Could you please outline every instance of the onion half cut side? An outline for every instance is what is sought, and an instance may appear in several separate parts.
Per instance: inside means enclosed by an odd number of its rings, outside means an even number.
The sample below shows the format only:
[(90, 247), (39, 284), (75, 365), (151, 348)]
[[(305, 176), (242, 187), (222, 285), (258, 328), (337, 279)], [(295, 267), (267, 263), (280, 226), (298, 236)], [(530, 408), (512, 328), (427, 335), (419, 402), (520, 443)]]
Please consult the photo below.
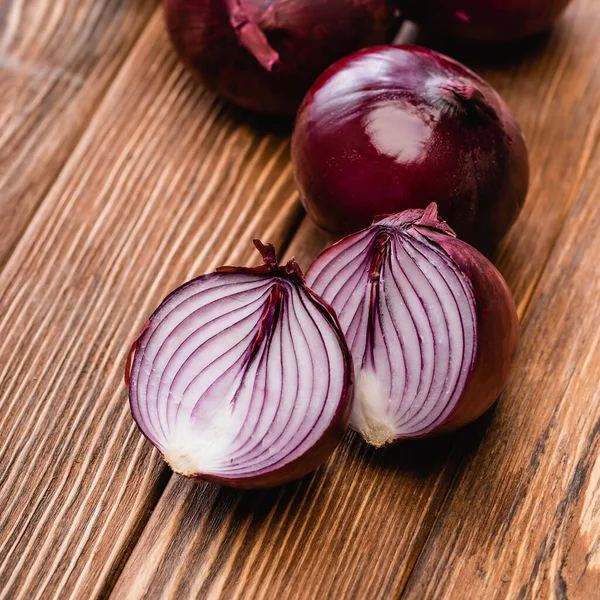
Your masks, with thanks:
[(336, 310), (353, 357), (355, 374), (354, 398), (350, 423), (371, 445), (380, 446), (402, 439), (426, 436), (453, 430), (474, 420), (492, 405), (505, 386), (515, 358), (519, 335), (518, 319), (513, 299), (501, 275), (485, 257), (472, 247), (456, 238), (447, 224), (438, 218), (436, 204), (425, 209), (412, 210), (386, 217), (364, 230), (345, 238), (322, 253), (307, 272), (307, 283)]
[(133, 356), (127, 373), (132, 414), (141, 431), (160, 452), (174, 471), (186, 476), (241, 488), (258, 488), (279, 485), (302, 476), (318, 467), (333, 452), (347, 425), (350, 408), (352, 373), (352, 360), (335, 316), (330, 308), (306, 286), (300, 269), (293, 260), (283, 267), (278, 266), (273, 246), (254, 241), (264, 258), (264, 264), (256, 268), (226, 267), (185, 284), (169, 295), (152, 315), (132, 350)]

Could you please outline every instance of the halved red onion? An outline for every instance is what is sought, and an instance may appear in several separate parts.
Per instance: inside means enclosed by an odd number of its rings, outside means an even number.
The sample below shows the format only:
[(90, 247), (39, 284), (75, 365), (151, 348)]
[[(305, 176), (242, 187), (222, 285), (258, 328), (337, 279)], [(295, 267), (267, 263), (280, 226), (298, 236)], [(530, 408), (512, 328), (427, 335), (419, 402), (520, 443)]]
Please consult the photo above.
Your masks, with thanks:
[(353, 357), (355, 374), (354, 399), (350, 423), (371, 445), (380, 446), (400, 439), (425, 436), (453, 430), (474, 420), (492, 405), (506, 384), (515, 357), (519, 335), (519, 325), (514, 301), (501, 275), (485, 257), (472, 247), (456, 238), (447, 224), (438, 218), (436, 205), (432, 204), (425, 210), (417, 209), (386, 217), (364, 230), (345, 238), (322, 253), (307, 272), (307, 282), (337, 313)]
[(283, 267), (278, 266), (273, 246), (254, 241), (264, 258), (264, 264), (256, 268), (225, 267), (186, 283), (167, 297), (151, 317), (132, 350), (135, 354), (127, 373), (132, 414), (143, 434), (156, 446), (173, 470), (183, 475), (236, 487), (253, 488), (279, 485), (312, 471), (325, 461), (334, 449), (346, 428), (350, 409), (352, 361), (337, 320), (331, 309), (306, 286), (300, 269), (293, 260)]

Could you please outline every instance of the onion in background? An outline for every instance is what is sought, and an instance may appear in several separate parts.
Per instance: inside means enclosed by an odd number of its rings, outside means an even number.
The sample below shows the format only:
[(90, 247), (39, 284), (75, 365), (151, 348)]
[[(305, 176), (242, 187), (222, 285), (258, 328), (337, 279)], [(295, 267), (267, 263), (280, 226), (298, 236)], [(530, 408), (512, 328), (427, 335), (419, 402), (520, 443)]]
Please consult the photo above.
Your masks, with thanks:
[(398, 0), (407, 17), (439, 34), (471, 41), (482, 42), (500, 43), (513, 41), (533, 35), (551, 27), (571, 0)]
[(391, 41), (400, 26), (399, 15), (394, 0), (164, 0), (164, 9), (168, 30), (176, 49), (186, 64), (208, 87), (227, 99), (243, 107), (266, 113), (287, 115), (295, 112), (306, 92), (321, 72), (338, 59), (360, 48)]

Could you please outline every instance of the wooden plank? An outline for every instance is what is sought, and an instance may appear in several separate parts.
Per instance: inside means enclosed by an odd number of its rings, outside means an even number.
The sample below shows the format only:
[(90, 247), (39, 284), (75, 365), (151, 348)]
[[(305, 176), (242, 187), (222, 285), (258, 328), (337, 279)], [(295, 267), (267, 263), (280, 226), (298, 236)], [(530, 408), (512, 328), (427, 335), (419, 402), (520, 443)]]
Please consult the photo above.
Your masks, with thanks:
[(600, 137), (596, 137), (594, 154), (531, 305), (524, 328), (525, 332), (516, 372), (476, 453), (466, 455), (460, 476), (411, 577), (405, 597), (417, 599), (447, 597), (466, 598), (597, 598), (600, 581), (600, 268)]
[(157, 5), (159, 0), (72, 0), (3, 0), (0, 4), (0, 222), (3, 226), (0, 241), (0, 267), (4, 264), (47, 190), (68, 158), (99, 102)]
[(256, 234), (283, 246), (302, 217), (291, 177), (288, 132), (264, 132), (264, 123), (249, 123), (193, 84), (176, 59), (164, 32), (161, 15), (157, 13), (136, 45), (70, 159), (0, 275), (0, 577), (2, 598), (93, 598), (107, 595), (169, 475), (132, 424), (122, 377), (126, 350), (148, 314), (168, 291), (191, 276), (225, 263), (258, 262), (250, 241)]
[[(476, 447), (484, 433), (486, 419), (462, 433), (439, 440), (415, 442), (379, 451), (369, 450), (350, 434), (327, 465), (310, 478), (280, 490), (248, 493), (198, 486), (174, 477), (170, 482), (114, 590), (114, 598), (204, 597), (209, 598), (395, 598), (401, 593), (435, 521), (465, 453)], [(552, 36), (540, 47), (479, 71), (501, 90), (515, 109), (529, 139), (534, 177), (528, 205), (497, 259), (518, 299), (523, 315), (561, 227), (563, 215), (579, 190), (597, 135), (597, 120), (588, 120), (600, 107), (600, 74), (597, 69), (599, 8), (594, 0), (576, 2)], [(305, 221), (290, 249), (304, 265), (330, 240)]]

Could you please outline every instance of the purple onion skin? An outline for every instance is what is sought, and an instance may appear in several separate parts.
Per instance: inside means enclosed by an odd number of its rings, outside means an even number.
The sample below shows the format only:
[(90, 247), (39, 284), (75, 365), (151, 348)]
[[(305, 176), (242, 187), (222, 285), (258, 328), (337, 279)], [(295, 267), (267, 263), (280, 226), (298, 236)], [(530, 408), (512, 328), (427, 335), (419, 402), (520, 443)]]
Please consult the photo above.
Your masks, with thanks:
[(508, 107), (491, 86), (461, 64), (434, 51), (414, 46), (383, 46), (360, 51), (335, 63), (317, 80), (300, 107), (292, 141), (292, 158), (296, 180), (302, 201), (308, 213), (319, 226), (328, 231), (346, 233), (367, 227), (377, 215), (397, 213), (410, 208), (424, 208), (432, 202), (438, 203), (440, 212), (460, 237), (486, 254), (491, 253), (516, 219), (526, 198), (529, 181), (528, 153), (522, 133)]
[(394, 0), (164, 0), (164, 12), (169, 33), (175, 47), (184, 62), (206, 86), (231, 102), (255, 111), (277, 115), (291, 115), (295, 113), (304, 95), (320, 73), (338, 59), (358, 49), (391, 41), (399, 27), (399, 15)]
[(494, 404), (506, 385), (516, 358), (520, 336), (519, 320), (513, 298), (504, 279), (491, 262), (471, 246), (456, 238), (441, 232), (430, 230), (425, 234), (431, 241), (439, 245), (460, 268), (466, 278), (470, 280), (476, 301), (478, 332), (478, 351), (475, 366), (464, 392), (453, 414), (431, 434), (438, 435), (453, 431), (476, 420)]
[(424, 26), (444, 35), (468, 41), (491, 43), (503, 43), (513, 41), (533, 35), (550, 28), (571, 0), (400, 0), (400, 4), (407, 17)]
[[(306, 286), (304, 276), (300, 268), (293, 259), (285, 266), (277, 265), (273, 245), (264, 245), (255, 239), (255, 245), (263, 256), (264, 264), (254, 267), (221, 267), (214, 273), (202, 276), (186, 283), (168, 295), (150, 317), (132, 345), (125, 368), (125, 383), (129, 388), (129, 397), (133, 417), (141, 432), (156, 447), (155, 440), (147, 433), (143, 418), (139, 417), (138, 396), (139, 392), (133, 382), (140, 369), (141, 354), (152, 334), (153, 321), (164, 305), (197, 282), (227, 274), (249, 274), (284, 280), (290, 282), (305, 294), (312, 306), (322, 315), (336, 337), (342, 354), (344, 367), (341, 397), (328, 426), (310, 448), (300, 456), (278, 468), (261, 474), (247, 477), (222, 477), (204, 473), (184, 474), (195, 482), (207, 482), (242, 489), (260, 489), (281, 486), (299, 478), (315, 470), (327, 460), (335, 449), (346, 431), (350, 414), (353, 389), (353, 372), (352, 359), (335, 313), (331, 307)], [(256, 344), (269, 343), (265, 340), (255, 339)]]

